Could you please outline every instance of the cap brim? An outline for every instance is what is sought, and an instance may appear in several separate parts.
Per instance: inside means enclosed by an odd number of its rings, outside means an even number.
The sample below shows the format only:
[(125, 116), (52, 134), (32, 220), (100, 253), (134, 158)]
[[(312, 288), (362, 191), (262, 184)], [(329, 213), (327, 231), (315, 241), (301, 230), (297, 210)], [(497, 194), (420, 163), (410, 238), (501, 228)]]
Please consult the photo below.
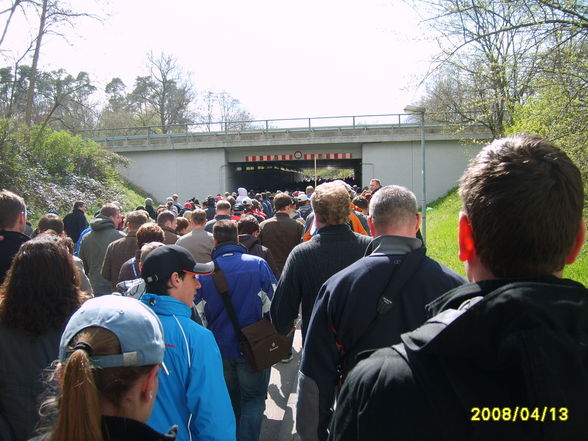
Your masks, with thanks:
[(185, 272), (186, 272), (199, 275), (208, 275), (214, 273), (214, 262), (209, 262), (205, 263), (197, 263), (191, 271), (185, 270)]

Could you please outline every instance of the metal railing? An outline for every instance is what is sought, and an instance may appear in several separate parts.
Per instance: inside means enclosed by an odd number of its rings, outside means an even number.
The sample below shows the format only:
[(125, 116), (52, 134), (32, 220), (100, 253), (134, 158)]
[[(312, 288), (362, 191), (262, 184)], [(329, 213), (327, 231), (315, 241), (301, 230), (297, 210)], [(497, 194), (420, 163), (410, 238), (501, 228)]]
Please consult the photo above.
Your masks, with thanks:
[[(85, 138), (92, 138), (98, 141), (122, 138), (142, 138), (215, 136), (216, 135), (255, 133), (317, 131), (324, 130), (336, 130), (390, 128), (405, 126), (419, 126), (419, 115), (404, 114), (386, 114), (293, 118), (234, 121), (199, 121), (165, 126), (157, 125), (86, 130), (81, 133)], [(426, 114), (427, 126), (433, 125), (468, 124), (463, 121), (458, 121), (455, 114), (447, 113), (436, 113), (434, 114)]]

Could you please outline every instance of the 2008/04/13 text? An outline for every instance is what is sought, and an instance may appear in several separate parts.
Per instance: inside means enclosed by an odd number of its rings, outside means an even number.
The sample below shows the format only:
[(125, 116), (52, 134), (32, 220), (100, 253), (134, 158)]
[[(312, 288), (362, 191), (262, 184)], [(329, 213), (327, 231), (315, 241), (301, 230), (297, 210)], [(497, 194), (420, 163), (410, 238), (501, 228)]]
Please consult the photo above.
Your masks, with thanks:
[(528, 421), (542, 422), (547, 421), (568, 421), (568, 408), (564, 407), (550, 407), (546, 406), (540, 407), (532, 407), (516, 406), (514, 407), (475, 407), (471, 408), (471, 415), (470, 420), (476, 422), (501, 421), (507, 422)]

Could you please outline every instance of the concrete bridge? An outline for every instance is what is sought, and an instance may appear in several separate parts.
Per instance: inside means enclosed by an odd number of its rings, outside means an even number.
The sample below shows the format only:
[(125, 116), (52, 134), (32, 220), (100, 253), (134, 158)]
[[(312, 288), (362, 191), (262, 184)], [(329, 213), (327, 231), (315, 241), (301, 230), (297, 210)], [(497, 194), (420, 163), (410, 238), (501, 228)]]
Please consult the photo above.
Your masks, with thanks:
[[(421, 194), (421, 125), (407, 114), (253, 121), (246, 124), (221, 123), (217, 126), (194, 124), (168, 128), (168, 133), (161, 133), (161, 128), (153, 127), (126, 129), (110, 129), (106, 132), (94, 133), (93, 138), (104, 148), (126, 157), (129, 161), (129, 166), (120, 170), (130, 181), (162, 200), (176, 192), (182, 201), (194, 196), (200, 199), (242, 187), (258, 190), (277, 190), (287, 184), (303, 180), (302, 169), (325, 168), (350, 169), (362, 186), (367, 186), (371, 178), (379, 178), (385, 184), (396, 184), (408, 187), (417, 195)], [(457, 134), (454, 126), (426, 121), (424, 128), (426, 144), (427, 200), (433, 200), (442, 196), (454, 187), (470, 159), (491, 136), (480, 126), (466, 126)]]

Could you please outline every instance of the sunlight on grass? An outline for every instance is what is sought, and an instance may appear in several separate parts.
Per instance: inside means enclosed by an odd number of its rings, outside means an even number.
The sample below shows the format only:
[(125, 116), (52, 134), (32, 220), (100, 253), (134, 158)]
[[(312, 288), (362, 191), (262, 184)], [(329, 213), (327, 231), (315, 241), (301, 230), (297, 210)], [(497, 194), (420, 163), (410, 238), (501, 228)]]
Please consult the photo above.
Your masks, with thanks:
[[(432, 258), (444, 264), (465, 277), (465, 271), (463, 263), (457, 257), (458, 252), (457, 241), (458, 218), (461, 207), (461, 203), (457, 194), (457, 190), (453, 190), (446, 196), (428, 205), (433, 209), (427, 211), (427, 255)], [(577, 281), (588, 286), (588, 248), (586, 245), (575, 263), (566, 267), (564, 271), (564, 277)]]

